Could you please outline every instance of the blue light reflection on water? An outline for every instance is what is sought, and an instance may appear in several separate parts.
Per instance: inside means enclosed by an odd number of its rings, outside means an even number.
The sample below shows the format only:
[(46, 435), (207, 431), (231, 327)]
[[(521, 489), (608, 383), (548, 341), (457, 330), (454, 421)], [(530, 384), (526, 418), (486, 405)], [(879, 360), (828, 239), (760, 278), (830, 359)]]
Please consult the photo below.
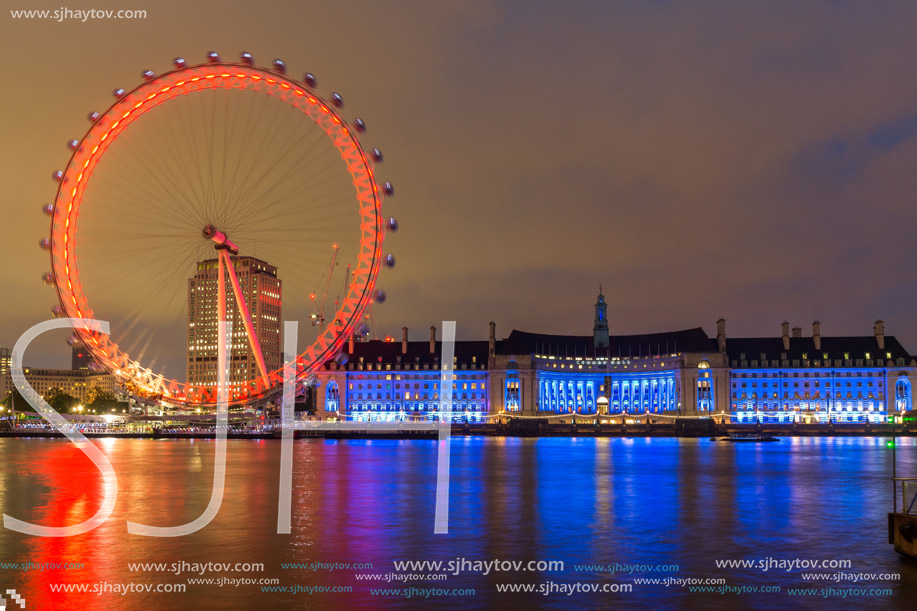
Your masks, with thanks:
[[(209, 527), (191, 536), (165, 540), (126, 535), (124, 520), (171, 526), (195, 519), (207, 504), (212, 476), (213, 442), (120, 440), (101, 443), (119, 474), (119, 502), (109, 522), (90, 534), (64, 541), (31, 538), (0, 530), (1, 561), (78, 559), (88, 563), (86, 571), (60, 576), (62, 581), (170, 581), (161, 575), (131, 575), (126, 562), (204, 561), (265, 562), (266, 576), (277, 576), (284, 585), (353, 585), (354, 594), (286, 595), (261, 593), (258, 587), (193, 588), (181, 600), (191, 608), (257, 608), (266, 604), (316, 605), (325, 608), (390, 607), (394, 600), (370, 596), (368, 587), (475, 588), (475, 597), (436, 598), (438, 608), (591, 608), (606, 600), (635, 609), (682, 608), (908, 608), (917, 592), (917, 567), (902, 560), (886, 542), (886, 514), (891, 505), (890, 452), (882, 438), (796, 438), (774, 443), (731, 443), (684, 439), (496, 438), (454, 437), (451, 448), (450, 535), (432, 535), (436, 477), (436, 442), (390, 440), (298, 441), (295, 448), (293, 535), (275, 535), (279, 442), (231, 442), (229, 450), (226, 498), (218, 516)], [(496, 594), (496, 583), (632, 583), (633, 577), (724, 578), (730, 586), (812, 587), (795, 572), (716, 568), (716, 559), (851, 559), (853, 573), (902, 573), (892, 597), (850, 600), (802, 599), (780, 594), (693, 594), (677, 586), (635, 584), (631, 594), (518, 596)], [(92, 513), (99, 494), (97, 473), (70, 443), (56, 440), (0, 439), (4, 492), (0, 492), (0, 509), (19, 518), (54, 523)], [(373, 583), (355, 580), (353, 571), (320, 572), (281, 570), (280, 562), (373, 562), (371, 573), (391, 573), (394, 560), (563, 560), (564, 572), (494, 572), (485, 576), (466, 573), (443, 582)], [(574, 563), (635, 565), (678, 564), (679, 572), (639, 572), (629, 575), (574, 571)], [(39, 603), (49, 575), (23, 573), (11, 577)], [(917, 474), (917, 444), (899, 439), (899, 473)], [(163, 603), (161, 598), (134, 595), (115, 600), (117, 608), (140, 609)], [(85, 608), (106, 608), (112, 601), (103, 596), (80, 602)], [(413, 600), (410, 605), (429, 609), (430, 601)], [(841, 588), (856, 584), (816, 584)]]

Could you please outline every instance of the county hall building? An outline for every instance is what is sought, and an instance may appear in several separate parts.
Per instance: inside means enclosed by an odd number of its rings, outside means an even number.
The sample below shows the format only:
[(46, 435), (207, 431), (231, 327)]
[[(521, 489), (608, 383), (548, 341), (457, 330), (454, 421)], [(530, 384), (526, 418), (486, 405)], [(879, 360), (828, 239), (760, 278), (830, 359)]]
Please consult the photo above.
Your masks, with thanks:
[(401, 342), (349, 341), (340, 360), (326, 363), (319, 372), (315, 392), (317, 415), (330, 419), (363, 420), (443, 420), (477, 422), (500, 416), (549, 417), (560, 419), (575, 414), (605, 416), (615, 420), (648, 416), (657, 421), (679, 416), (709, 416), (734, 422), (810, 423), (843, 422), (883, 422), (913, 408), (917, 383), (917, 361), (894, 337), (885, 335), (883, 322), (875, 322), (871, 336), (822, 337), (819, 322), (813, 323), (810, 336), (784, 322), (779, 336), (759, 338), (731, 338), (726, 335), (725, 320), (718, 320), (716, 337), (709, 337), (702, 328), (638, 335), (610, 335), (604, 295), (597, 295), (592, 336), (545, 335), (514, 330), (505, 339), (497, 340), (494, 322), (486, 341), (455, 341), (451, 408), (440, 405), (441, 345), (432, 326), (428, 341), (409, 341), (406, 327)]

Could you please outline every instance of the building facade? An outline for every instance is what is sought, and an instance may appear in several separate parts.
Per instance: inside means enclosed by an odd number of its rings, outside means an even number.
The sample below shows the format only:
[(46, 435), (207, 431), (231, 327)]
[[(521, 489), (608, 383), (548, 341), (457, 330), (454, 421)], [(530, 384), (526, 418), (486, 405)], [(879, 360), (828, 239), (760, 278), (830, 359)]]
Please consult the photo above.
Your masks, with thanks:
[(0, 380), (6, 377), (10, 369), (11, 361), (11, 350), (8, 348), (0, 347)]
[(605, 298), (598, 294), (592, 336), (538, 334), (514, 330), (498, 342), (492, 322), (488, 341), (456, 341), (452, 406), (440, 402), (443, 366), (440, 362), (441, 345), (432, 327), (429, 341), (408, 341), (408, 329), (403, 330), (402, 342), (349, 342), (340, 359), (324, 364), (315, 386), (317, 413), (322, 418), (356, 420), (397, 420), (418, 419), (474, 422), (508, 416), (557, 418), (590, 415), (617, 420), (708, 416), (725, 421), (782, 423), (883, 422), (912, 408), (917, 400), (917, 362), (894, 337), (885, 335), (883, 322), (875, 322), (872, 336), (822, 337), (819, 322), (814, 323), (811, 336), (803, 338), (801, 329), (782, 324), (781, 334), (770, 338), (727, 338), (725, 320), (717, 321), (717, 337), (711, 337), (701, 328), (641, 335), (610, 335)]
[(730, 363), (730, 409), (737, 421), (794, 422), (885, 422), (889, 416), (913, 409), (917, 364), (894, 337), (885, 337), (883, 321), (876, 321), (873, 336), (851, 337), (821, 337), (819, 322), (813, 323), (812, 337), (803, 337), (799, 327), (790, 332), (788, 323), (783, 323), (782, 337), (727, 340)]
[[(214, 259), (198, 262), (196, 274), (188, 281), (188, 330), (187, 379), (189, 384), (213, 386), (217, 383), (218, 329), (218, 259)], [(277, 268), (254, 257), (232, 256), (231, 259), (241, 292), (249, 310), (256, 337), (258, 337), (267, 372), (279, 369), (282, 365), (280, 338), (281, 302), (281, 282), (277, 275)], [(229, 379), (231, 385), (248, 382), (259, 377), (258, 366), (227, 274), (225, 284), (226, 318), (232, 325), (232, 335), (228, 357), (231, 366)]]
[(452, 378), (452, 403), (444, 406), (440, 398), (442, 381), (441, 344), (435, 337), (435, 328), (431, 327), (429, 342), (408, 342), (408, 328), (404, 328), (401, 343), (380, 341), (356, 342), (351, 338), (341, 358), (327, 363), (317, 372), (316, 399), (317, 411), (323, 418), (362, 421), (434, 420), (479, 422), (485, 420), (490, 412), (491, 396), (489, 384), (489, 343), (484, 341), (464, 341), (455, 343)]
[[(86, 401), (93, 389), (109, 392), (114, 394), (118, 389), (115, 377), (109, 374), (91, 372), (87, 370), (70, 370), (23, 367), (23, 372), (28, 383), (40, 396), (45, 397), (52, 388), (58, 389), (82, 402)], [(15, 388), (11, 373), (8, 368), (6, 372), (0, 379), (0, 393), (4, 399)]]
[(78, 340), (74, 340), (72, 347), (71, 360), (71, 369), (79, 371), (90, 371), (93, 367), (95, 363), (94, 359), (90, 351), (86, 349), (82, 342)]

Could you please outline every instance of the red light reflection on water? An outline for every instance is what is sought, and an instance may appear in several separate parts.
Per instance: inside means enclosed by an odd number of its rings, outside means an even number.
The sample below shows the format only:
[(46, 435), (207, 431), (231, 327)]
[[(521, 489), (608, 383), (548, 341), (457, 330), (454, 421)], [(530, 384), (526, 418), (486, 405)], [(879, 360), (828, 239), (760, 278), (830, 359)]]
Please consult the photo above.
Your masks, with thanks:
[[(92, 517), (100, 507), (105, 492), (102, 474), (77, 446), (68, 442), (50, 440), (39, 452), (31, 452), (18, 466), (31, 484), (26, 496), (34, 503), (32, 511), (25, 515), (15, 515), (19, 519), (46, 526), (62, 526), (80, 523)], [(60, 564), (65, 563), (82, 563), (84, 568), (76, 570), (54, 569), (32, 570), (21, 573), (21, 591), (27, 602), (27, 608), (50, 609), (85, 608), (86, 595), (50, 591), (50, 584), (100, 581), (102, 577), (99, 565), (91, 560), (98, 552), (93, 543), (94, 538), (91, 532), (79, 536), (63, 537), (37, 537), (17, 534), (13, 536), (24, 538), (27, 552), (20, 562)]]

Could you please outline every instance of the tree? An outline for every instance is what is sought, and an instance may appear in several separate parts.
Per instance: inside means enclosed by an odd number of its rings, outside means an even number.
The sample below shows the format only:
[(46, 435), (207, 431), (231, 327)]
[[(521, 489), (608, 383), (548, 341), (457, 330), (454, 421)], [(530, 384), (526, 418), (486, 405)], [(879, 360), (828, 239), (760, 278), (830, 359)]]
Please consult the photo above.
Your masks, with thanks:
[(84, 406), (89, 409), (100, 413), (109, 411), (114, 408), (118, 408), (118, 402), (114, 393), (94, 386), (89, 392), (87, 396), (87, 404)]
[(79, 404), (79, 400), (58, 388), (53, 387), (46, 393), (45, 400), (52, 408), (58, 412), (68, 412), (71, 408), (75, 407)]
[(19, 392), (18, 388), (14, 388), (0, 403), (5, 409), (14, 409), (18, 412), (29, 412), (34, 411), (34, 409)]

